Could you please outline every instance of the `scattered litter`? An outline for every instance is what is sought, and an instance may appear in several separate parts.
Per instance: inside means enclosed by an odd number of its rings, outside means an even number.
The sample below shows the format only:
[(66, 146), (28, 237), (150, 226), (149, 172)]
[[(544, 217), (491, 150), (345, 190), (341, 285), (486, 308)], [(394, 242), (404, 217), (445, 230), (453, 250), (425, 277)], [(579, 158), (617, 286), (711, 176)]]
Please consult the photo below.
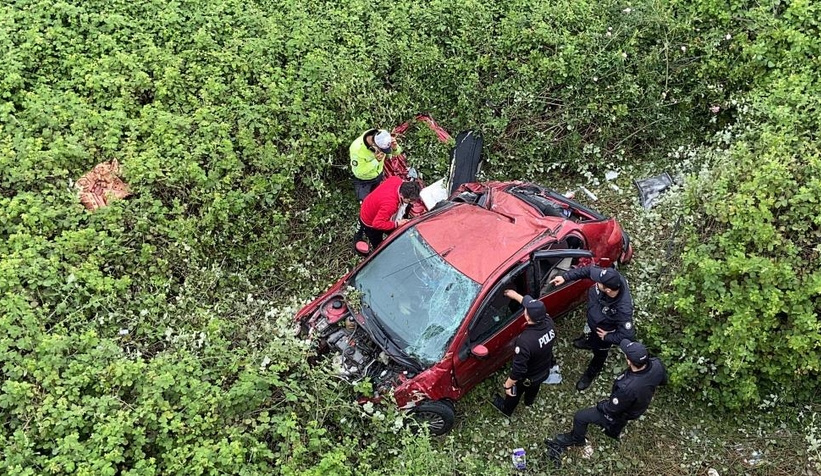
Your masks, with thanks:
[(584, 192), (591, 200), (596, 201), (598, 200), (597, 196), (585, 187), (584, 186), (580, 186), (580, 190)]
[(512, 456), (512, 460), (514, 468), (518, 470), (522, 470), (526, 469), (526, 453), (524, 448), (518, 448), (513, 450)]
[(617, 192), (620, 192), (621, 190), (615, 183), (609, 182), (608, 185), (611, 189)]
[(607, 181), (611, 181), (617, 178), (620, 174), (618, 171), (607, 171), (605, 174), (605, 178)]
[(82, 204), (88, 209), (92, 211), (108, 205), (115, 199), (122, 199), (128, 197), (131, 193), (127, 184), (122, 181), (119, 176), (121, 172), (119, 162), (115, 159), (98, 164), (89, 172), (85, 174), (77, 181), (75, 185), (79, 190), (79, 198)]
[(592, 445), (588, 444), (583, 448), (582, 453), (582, 458), (587, 459), (588, 459), (593, 455), (594, 451)]
[(562, 382), (562, 377), (559, 365), (558, 364), (553, 366), (550, 370), (548, 377), (543, 381), (543, 384), (553, 385), (554, 384), (558, 384)]
[(128, 335), (130, 330), (123, 328), (119, 330), (118, 334), (122, 336)]
[(759, 450), (754, 450), (751, 454), (749, 458), (742, 460), (751, 467), (756, 466), (762, 462), (763, 456), (762, 452), (758, 451)]
[(709, 468), (707, 472), (707, 475), (710, 476), (719, 476), (719, 474), (717, 470), (713, 468)]
[(443, 178), (423, 188), (420, 192), (420, 197), (428, 210), (432, 210), (436, 204), (443, 200), (447, 200), (448, 194), (445, 184), (445, 179)]
[(652, 208), (661, 194), (673, 184), (673, 181), (670, 175), (666, 172), (662, 173), (662, 174), (652, 177), (640, 180), (635, 180), (634, 182), (640, 193), (640, 202), (644, 209), (648, 209)]

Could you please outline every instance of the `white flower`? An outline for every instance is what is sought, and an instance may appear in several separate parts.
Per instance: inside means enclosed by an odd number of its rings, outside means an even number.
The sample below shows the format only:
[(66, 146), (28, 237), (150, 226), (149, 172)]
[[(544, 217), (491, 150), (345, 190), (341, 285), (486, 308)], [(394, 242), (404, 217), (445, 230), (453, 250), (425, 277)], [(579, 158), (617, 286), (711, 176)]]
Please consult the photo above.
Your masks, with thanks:
[(681, 50), (682, 52), (686, 52), (687, 51), (687, 47), (685, 46), (681, 46)]
[(726, 40), (731, 40), (732, 38), (732, 36), (729, 32), (725, 37)]
[(632, 9), (629, 7), (628, 7), (623, 10), (623, 13), (627, 14), (631, 13)]
[(716, 114), (720, 112), (720, 106), (716, 105), (710, 107), (710, 111), (714, 114)]
[(612, 36), (612, 32), (611, 31), (607, 31), (606, 34), (607, 37), (611, 37)]
[(622, 52), (621, 55), (622, 58), (625, 59), (627, 58), (627, 54), (626, 52)]
[(595, 82), (599, 81), (598, 80), (598, 77), (595, 76), (591, 79)]

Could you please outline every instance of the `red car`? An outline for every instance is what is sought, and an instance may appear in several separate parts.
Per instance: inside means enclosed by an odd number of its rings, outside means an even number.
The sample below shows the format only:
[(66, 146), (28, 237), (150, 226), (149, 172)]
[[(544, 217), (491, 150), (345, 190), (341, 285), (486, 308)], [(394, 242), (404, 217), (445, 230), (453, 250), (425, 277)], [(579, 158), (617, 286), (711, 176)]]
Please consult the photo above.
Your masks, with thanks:
[(397, 404), (428, 424), (432, 434), (442, 435), (454, 426), (454, 403), (511, 359), (514, 341), (525, 325), (522, 307), (502, 295), (510, 287), (521, 293), (540, 297), (552, 317), (560, 316), (584, 301), (592, 281), (582, 280), (555, 287), (548, 283), (554, 276), (573, 267), (594, 264), (605, 266), (629, 262), (632, 252), (628, 237), (614, 218), (608, 218), (552, 190), (535, 184), (519, 182), (466, 183), (431, 211), (415, 219), (390, 235), (367, 259), (297, 314), (301, 334), (316, 340), (320, 353), (334, 353), (339, 374), (352, 383), (370, 379), (376, 398), (392, 393)]

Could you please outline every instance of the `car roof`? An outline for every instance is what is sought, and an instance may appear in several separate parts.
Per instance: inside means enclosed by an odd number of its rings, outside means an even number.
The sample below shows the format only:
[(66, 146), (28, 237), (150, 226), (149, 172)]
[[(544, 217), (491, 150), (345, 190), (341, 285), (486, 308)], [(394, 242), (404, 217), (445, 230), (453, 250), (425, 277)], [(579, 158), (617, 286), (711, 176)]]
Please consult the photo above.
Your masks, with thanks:
[(431, 216), (416, 225), (416, 229), (435, 251), (443, 256), (445, 260), (461, 272), (478, 283), (484, 283), (494, 271), (529, 243), (549, 229), (554, 229), (566, 220), (562, 218), (543, 215), (532, 206), (503, 190), (507, 184), (495, 183), (490, 188), (492, 192), (489, 203), (489, 209), (474, 204), (458, 203), (442, 212)]

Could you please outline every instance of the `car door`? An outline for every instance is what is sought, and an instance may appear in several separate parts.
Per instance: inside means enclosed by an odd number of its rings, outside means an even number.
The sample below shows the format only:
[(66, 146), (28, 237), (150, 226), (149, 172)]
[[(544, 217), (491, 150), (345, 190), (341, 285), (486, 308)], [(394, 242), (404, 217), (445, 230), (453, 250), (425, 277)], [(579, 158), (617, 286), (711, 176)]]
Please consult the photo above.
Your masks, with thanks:
[[(523, 315), (523, 307), (518, 303), (504, 296), (505, 289), (513, 289), (522, 294), (528, 294), (534, 286), (532, 264), (528, 262), (517, 266), (503, 278), (486, 294), (468, 327), (468, 333), (454, 356), (454, 377), (458, 386), (464, 391), (468, 391), (507, 362), (513, 354), (514, 342), (526, 325)], [(487, 350), (487, 355), (482, 358), (471, 355), (471, 349), (478, 345), (483, 345)]]

